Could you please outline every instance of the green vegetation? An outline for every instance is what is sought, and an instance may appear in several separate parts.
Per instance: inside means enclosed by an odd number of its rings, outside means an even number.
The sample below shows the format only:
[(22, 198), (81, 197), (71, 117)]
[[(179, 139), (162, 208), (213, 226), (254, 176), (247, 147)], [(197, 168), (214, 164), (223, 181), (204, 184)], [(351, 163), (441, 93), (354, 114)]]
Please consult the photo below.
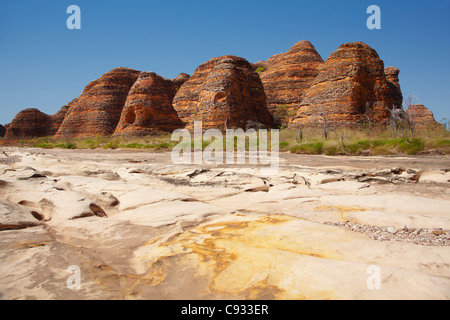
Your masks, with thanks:
[(408, 155), (427, 154), (431, 153), (438, 154), (450, 154), (450, 132), (443, 128), (416, 130), (408, 135), (400, 134), (387, 128), (359, 128), (349, 129), (343, 128), (331, 130), (328, 133), (327, 139), (325, 139), (323, 129), (318, 127), (310, 127), (301, 129), (282, 129), (280, 132), (280, 151), (289, 151), (296, 154), (322, 154), (330, 156), (341, 155)]
[[(330, 130), (325, 140), (323, 128), (317, 126), (300, 129), (280, 129), (279, 148), (281, 152), (290, 152), (296, 154), (321, 154), (330, 156), (343, 155), (411, 155), (432, 153), (437, 154), (450, 154), (450, 132), (442, 128), (431, 130), (416, 130), (407, 136), (386, 128), (364, 128), (348, 129), (344, 128)], [(57, 140), (51, 137), (38, 138), (27, 140), (22, 140), (17, 143), (22, 147), (33, 147), (47, 149), (57, 148), (66, 149), (127, 149), (151, 152), (162, 152), (171, 151), (174, 146), (178, 145), (179, 141), (171, 141), (171, 134), (128, 137), (116, 137), (98, 136), (90, 138), (77, 138)], [(203, 141), (201, 148), (204, 150), (211, 142)], [(186, 142), (185, 147), (190, 147), (194, 151), (194, 143)], [(219, 144), (223, 145), (225, 151), (227, 143), (225, 138)], [(255, 144), (247, 139), (245, 144), (248, 151), (250, 143)], [(231, 143), (237, 148), (237, 139)]]
[(68, 149), (77, 149), (77, 145), (75, 143), (69, 142), (67, 142), (65, 143), (56, 144), (55, 147), (55, 148)]
[(290, 142), (284, 141), (283, 141), (279, 143), (279, 147), (280, 151), (284, 151), (289, 150)]
[(322, 154), (324, 146), (324, 142), (317, 142), (315, 143), (304, 143), (291, 148), (291, 153), (295, 153), (297, 154), (301, 153), (312, 154)]
[(259, 74), (260, 73), (265, 71), (266, 69), (266, 67), (258, 67), (255, 72)]

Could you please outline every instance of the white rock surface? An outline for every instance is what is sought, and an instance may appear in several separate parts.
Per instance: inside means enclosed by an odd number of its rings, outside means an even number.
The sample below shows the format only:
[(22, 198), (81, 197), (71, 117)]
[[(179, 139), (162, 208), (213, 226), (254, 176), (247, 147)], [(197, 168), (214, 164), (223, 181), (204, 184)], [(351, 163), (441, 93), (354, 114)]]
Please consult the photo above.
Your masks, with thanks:
[[(283, 155), (279, 172), (272, 176), (265, 176), (254, 166), (211, 166), (175, 165), (170, 162), (170, 154), (135, 153), (122, 151), (76, 150), (28, 150), (11, 148), (6, 151), (22, 160), (12, 163), (0, 163), (0, 226), (22, 224), (19, 229), (0, 229), (0, 298), (7, 299), (445, 299), (450, 299), (450, 205), (448, 175), (443, 169), (450, 164), (449, 158), (318, 157)], [(415, 231), (441, 229), (438, 236), (425, 232), (427, 236), (439, 237), (439, 241), (416, 244), (407, 242), (373, 240), (365, 234), (340, 228), (337, 224), (348, 221), (354, 224), (375, 226), (400, 239), (399, 229)], [(79, 266), (82, 276), (81, 290), (69, 290), (67, 267)], [(371, 288), (374, 270), (380, 272), (380, 289)], [(421, 171), (418, 184), (410, 179)], [(45, 218), (41, 221), (35, 218), (37, 212)]]

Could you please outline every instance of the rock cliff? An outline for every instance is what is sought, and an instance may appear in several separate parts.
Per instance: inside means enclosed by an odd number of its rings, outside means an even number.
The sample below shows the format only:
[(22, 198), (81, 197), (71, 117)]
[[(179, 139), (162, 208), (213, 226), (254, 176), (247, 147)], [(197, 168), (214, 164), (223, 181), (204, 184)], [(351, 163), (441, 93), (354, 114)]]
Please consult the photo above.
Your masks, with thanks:
[(421, 104), (415, 104), (410, 106), (405, 110), (408, 115), (409, 118), (413, 123), (416, 127), (422, 127), (433, 126), (438, 125), (438, 124), (435, 119), (432, 111), (431, 111), (423, 105)]
[(65, 116), (69, 106), (64, 106), (56, 115), (48, 115), (34, 108), (25, 109), (18, 114), (9, 125), (4, 136), (6, 140), (12, 140), (29, 138), (54, 136), (61, 124)]
[(177, 88), (185, 81), (185, 77), (181, 76), (173, 81), (165, 79), (154, 73), (148, 72), (142, 72), (139, 77), (130, 90), (123, 109), (120, 120), (115, 131), (115, 135), (144, 135), (154, 133), (167, 131), (171, 132), (176, 129), (184, 126), (173, 107), (172, 102)]
[(188, 128), (192, 128), (194, 121), (203, 121), (203, 128), (216, 128), (221, 129), (234, 127), (243, 128), (261, 125), (267, 127), (273, 126), (273, 119), (267, 108), (264, 88), (259, 77), (254, 71), (252, 65), (245, 59), (233, 56), (216, 57), (199, 66), (189, 80), (184, 83), (178, 91), (173, 101), (173, 105), (182, 121), (186, 123)]
[(113, 134), (118, 123), (129, 92), (139, 76), (141, 72), (128, 68), (116, 68), (107, 73), (100, 78), (88, 84), (85, 88), (81, 96), (70, 103), (70, 107), (64, 120), (55, 136), (58, 138), (69, 137), (87, 137), (99, 135), (109, 135)]
[(0, 138), (3, 138), (4, 137), (6, 132), (6, 128), (2, 125), (0, 125)]
[(290, 115), (294, 115), (303, 99), (304, 95), (311, 85), (319, 73), (320, 68), (324, 61), (309, 41), (299, 41), (289, 51), (271, 57), (266, 63), (258, 61), (255, 65), (262, 81), (267, 98), (268, 109), (279, 122), (287, 119)]
[[(385, 73), (384, 64), (374, 49), (361, 42), (342, 44), (339, 49), (330, 55), (322, 67), (319, 74), (315, 79), (312, 85), (305, 94), (293, 123), (295, 125), (324, 121), (325, 116), (330, 123), (350, 125), (367, 120), (379, 123), (386, 123), (389, 118), (389, 108), (398, 103), (398, 97), (391, 95), (395, 85), (390, 86)], [(390, 75), (392, 81), (394, 77)]]
[[(301, 40), (285, 53), (276, 54), (265, 61), (259, 61), (251, 64), (243, 58), (230, 55), (214, 58), (200, 65), (191, 77), (183, 72), (171, 81), (151, 72), (143, 72), (127, 68), (116, 68), (88, 84), (81, 95), (62, 108), (55, 116), (49, 116), (36, 109), (27, 109), (19, 113), (8, 128), (0, 128), (0, 136), (4, 130), (5, 140), (10, 140), (55, 135), (56, 138), (90, 137), (98, 135), (144, 135), (173, 130), (184, 127), (191, 129), (195, 121), (203, 121), (203, 128), (216, 128), (222, 130), (226, 128), (271, 127), (280, 125), (299, 126), (310, 124), (320, 124), (326, 120), (331, 125), (353, 125), (365, 122), (388, 124), (390, 111), (394, 107), (399, 108), (404, 103), (399, 78), (400, 69), (393, 67), (387, 67), (373, 48), (361, 42), (343, 44), (324, 61), (310, 42)], [(420, 105), (411, 107), (409, 113), (415, 116), (415, 123), (435, 123), (432, 112)]]
[(385, 70), (386, 79), (388, 82), (389, 89), (388, 98), (392, 101), (392, 105), (397, 106), (401, 106), (403, 102), (403, 97), (399, 81), (399, 75), (400, 71), (398, 68), (394, 67), (386, 67)]

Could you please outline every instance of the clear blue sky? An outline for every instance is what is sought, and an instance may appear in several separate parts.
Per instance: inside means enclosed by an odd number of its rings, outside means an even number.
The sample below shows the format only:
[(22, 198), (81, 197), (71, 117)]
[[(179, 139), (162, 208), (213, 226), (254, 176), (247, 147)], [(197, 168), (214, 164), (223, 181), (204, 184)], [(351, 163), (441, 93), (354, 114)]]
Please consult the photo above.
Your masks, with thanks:
[[(231, 54), (243, 57), (252, 62), (267, 59), (274, 54), (286, 51), (297, 41), (310, 40), (324, 60), (343, 43), (362, 41), (375, 48), (387, 66), (395, 66), (401, 69), (400, 80), (404, 96), (414, 94), (417, 103), (422, 103), (433, 111), (438, 121), (445, 117), (450, 119), (450, 1), (444, 0), (423, 1), (409, 0), (351, 0), (347, 1), (325, 0), (306, 1), (296, 0), (182, 0), (163, 1), (145, 0), (22, 0), (6, 1), (0, 3), (0, 124), (9, 123), (18, 112), (29, 107), (35, 107), (48, 114), (54, 114), (63, 106), (79, 95), (88, 83), (115, 67), (128, 67), (144, 71), (153, 71), (167, 78), (173, 78), (182, 72), (192, 74), (198, 65), (213, 57)], [(367, 6), (375, 4), (381, 7), (382, 30), (369, 30), (366, 26)], [(70, 30), (66, 27), (67, 7), (73, 4), (81, 7), (81, 30)]]

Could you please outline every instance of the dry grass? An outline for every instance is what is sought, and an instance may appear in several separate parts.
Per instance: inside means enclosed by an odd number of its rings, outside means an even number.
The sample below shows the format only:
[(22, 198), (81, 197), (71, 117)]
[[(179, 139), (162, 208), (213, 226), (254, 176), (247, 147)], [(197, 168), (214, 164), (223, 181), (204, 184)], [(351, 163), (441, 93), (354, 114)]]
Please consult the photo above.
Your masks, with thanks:
[(317, 128), (307, 128), (302, 130), (294, 129), (285, 129), (280, 132), (280, 150), (295, 153), (336, 155), (382, 155), (405, 154), (412, 155), (424, 153), (450, 154), (450, 132), (441, 127), (430, 129), (428, 128), (418, 129), (413, 132), (409, 131), (396, 131), (382, 127), (367, 129), (356, 129), (340, 128), (329, 131), (327, 140), (325, 138), (324, 129)]
[[(312, 127), (300, 130), (294, 129), (281, 129), (280, 134), (280, 151), (296, 153), (336, 155), (366, 155), (421, 154), (427, 153), (450, 154), (450, 132), (443, 127), (418, 130), (414, 132), (400, 132), (380, 127), (368, 129), (366, 128), (356, 129), (340, 128), (328, 131), (328, 139), (325, 139), (323, 129), (316, 127)], [(77, 149), (135, 149), (146, 150), (154, 152), (169, 151), (179, 142), (171, 140), (171, 134), (162, 134), (137, 137), (118, 137), (98, 136), (91, 138), (78, 138), (59, 140), (49, 137), (33, 139), (19, 142), (19, 146), (27, 147)], [(208, 141), (203, 143), (203, 148), (209, 145)], [(224, 149), (226, 144), (224, 140)]]

